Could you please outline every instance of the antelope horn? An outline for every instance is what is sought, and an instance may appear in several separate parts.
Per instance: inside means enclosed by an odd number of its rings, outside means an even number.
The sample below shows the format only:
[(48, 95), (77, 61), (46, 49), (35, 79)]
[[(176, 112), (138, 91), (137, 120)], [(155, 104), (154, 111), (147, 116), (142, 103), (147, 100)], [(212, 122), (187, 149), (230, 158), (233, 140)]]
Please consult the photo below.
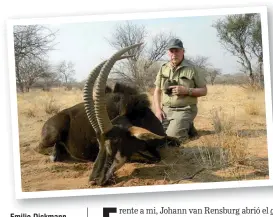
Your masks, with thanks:
[[(96, 68), (91, 71), (88, 77), (84, 87), (83, 93), (84, 105), (87, 116), (91, 124), (97, 135), (100, 134), (100, 129), (97, 121), (94, 107), (93, 96), (93, 88), (96, 80), (99, 74), (99, 73), (103, 66), (107, 61), (106, 59), (105, 61), (101, 62)], [(117, 60), (121, 60), (127, 58), (132, 57), (132, 55), (128, 56), (123, 56), (118, 58)]]
[(125, 53), (131, 49), (141, 46), (144, 43), (139, 43), (122, 49), (114, 54), (104, 65), (102, 68), (100, 73), (98, 77), (98, 81), (96, 85), (95, 92), (95, 112), (99, 126), (100, 129), (102, 133), (105, 133), (112, 129), (113, 126), (111, 122), (106, 109), (105, 92), (106, 82), (109, 74), (116, 61)]

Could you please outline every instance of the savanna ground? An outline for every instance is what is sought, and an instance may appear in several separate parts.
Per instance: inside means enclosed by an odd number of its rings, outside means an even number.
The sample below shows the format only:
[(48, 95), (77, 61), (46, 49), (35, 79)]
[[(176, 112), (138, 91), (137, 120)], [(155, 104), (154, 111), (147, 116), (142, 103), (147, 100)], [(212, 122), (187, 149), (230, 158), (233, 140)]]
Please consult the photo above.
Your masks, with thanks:
[[(253, 90), (236, 86), (213, 85), (208, 87), (208, 96), (199, 99), (199, 113), (195, 120), (195, 124), (200, 136), (189, 141), (180, 147), (161, 150), (162, 160), (157, 164), (128, 163), (116, 172), (115, 184), (106, 187), (158, 185), (181, 183), (192, 183), (268, 179), (268, 162), (264, 92), (259, 90)], [(92, 168), (93, 162), (60, 162), (54, 163), (50, 161), (48, 156), (37, 153), (34, 149), (38, 144), (41, 128), (44, 122), (58, 111), (82, 101), (82, 92), (78, 90), (65, 91), (61, 89), (55, 89), (50, 92), (44, 92), (37, 90), (22, 94), (18, 92), (18, 105), (21, 173), (22, 177), (22, 191), (35, 191), (94, 188), (98, 186), (91, 186), (88, 182), (88, 177)]]

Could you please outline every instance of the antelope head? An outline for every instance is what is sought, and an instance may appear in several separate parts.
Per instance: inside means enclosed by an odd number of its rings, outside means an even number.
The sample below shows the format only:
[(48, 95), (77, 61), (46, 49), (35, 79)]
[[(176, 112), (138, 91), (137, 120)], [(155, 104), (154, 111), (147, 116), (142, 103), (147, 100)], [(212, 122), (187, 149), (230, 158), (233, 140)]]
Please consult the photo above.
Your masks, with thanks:
[[(127, 118), (121, 114), (121, 115), (111, 121), (109, 118), (106, 107), (105, 94), (106, 82), (111, 69), (117, 61), (126, 58), (133, 57), (131, 56), (122, 56), (127, 52), (132, 49), (141, 47), (142, 43), (139, 43), (122, 49), (114, 54), (107, 60), (101, 63), (90, 72), (84, 88), (84, 95), (85, 109), (89, 120), (96, 133), (99, 146), (99, 153), (95, 162), (91, 173), (89, 177), (89, 181), (94, 182), (99, 185), (105, 185), (112, 176), (116, 170), (123, 166), (133, 153), (143, 148), (151, 140), (164, 138), (164, 136), (157, 135), (143, 128), (133, 126)], [(93, 97), (93, 87), (94, 89), (94, 100)]]

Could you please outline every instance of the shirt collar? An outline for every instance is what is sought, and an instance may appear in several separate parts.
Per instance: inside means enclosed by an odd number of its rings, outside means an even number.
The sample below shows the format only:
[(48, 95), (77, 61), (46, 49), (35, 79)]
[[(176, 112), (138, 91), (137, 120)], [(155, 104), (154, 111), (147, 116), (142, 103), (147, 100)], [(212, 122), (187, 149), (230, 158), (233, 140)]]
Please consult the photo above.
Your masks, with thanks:
[[(191, 66), (193, 65), (189, 62), (191, 61), (188, 61), (188, 60), (184, 58), (180, 64), (176, 67), (175, 66), (176, 69), (179, 68), (186, 66), (186, 67)], [(169, 67), (173, 68), (173, 66), (170, 60), (168, 64), (169, 66)]]

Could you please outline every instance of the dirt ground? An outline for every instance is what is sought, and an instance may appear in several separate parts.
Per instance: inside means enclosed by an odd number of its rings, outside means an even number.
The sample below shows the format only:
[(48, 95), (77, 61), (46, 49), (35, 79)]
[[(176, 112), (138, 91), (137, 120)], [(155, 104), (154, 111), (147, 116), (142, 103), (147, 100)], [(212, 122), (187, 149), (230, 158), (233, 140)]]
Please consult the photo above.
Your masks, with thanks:
[[(116, 172), (115, 183), (107, 187), (158, 185), (184, 183), (216, 182), (223, 181), (268, 179), (268, 161), (264, 91), (253, 91), (235, 86), (214, 85), (208, 87), (208, 96), (199, 99), (199, 112), (194, 124), (198, 130), (199, 136), (176, 148), (161, 149), (162, 160), (157, 164), (127, 163)], [(39, 90), (33, 90), (28, 93), (18, 93), (18, 112), (20, 148), (20, 156), (22, 181), (22, 190), (26, 192), (37, 191), (72, 189), (97, 188), (99, 186), (91, 186), (87, 181), (93, 165), (93, 162), (62, 162), (54, 163), (49, 160), (49, 156), (37, 153), (34, 149), (38, 143), (40, 133), (43, 123), (57, 111), (68, 107), (82, 101), (82, 94), (80, 90), (65, 91), (61, 89), (55, 89), (49, 92), (43, 92)]]

